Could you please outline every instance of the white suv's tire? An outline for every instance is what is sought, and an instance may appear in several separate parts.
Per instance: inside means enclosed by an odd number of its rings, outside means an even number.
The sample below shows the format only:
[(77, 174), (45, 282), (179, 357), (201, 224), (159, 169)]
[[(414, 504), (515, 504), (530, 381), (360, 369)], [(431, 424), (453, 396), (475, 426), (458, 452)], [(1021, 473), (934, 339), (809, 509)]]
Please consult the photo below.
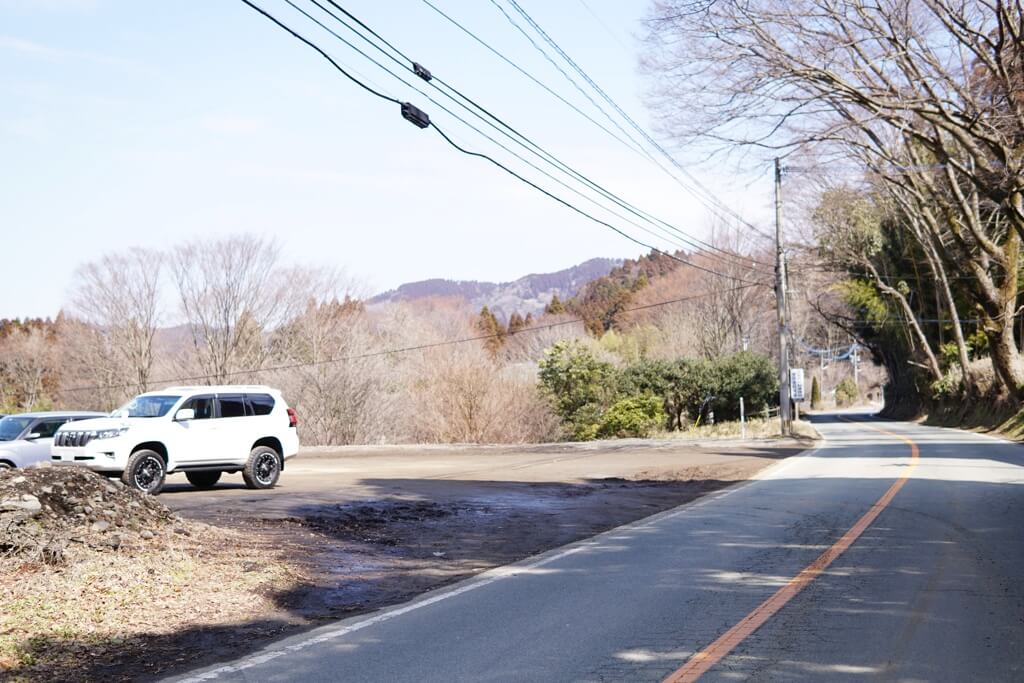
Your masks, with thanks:
[(243, 477), (246, 487), (252, 489), (269, 489), (276, 485), (281, 471), (281, 457), (274, 449), (266, 446), (258, 446), (251, 451), (243, 471)]
[(152, 450), (141, 449), (131, 455), (121, 477), (122, 482), (128, 486), (151, 495), (157, 495), (163, 487), (166, 475), (166, 465), (160, 454)]

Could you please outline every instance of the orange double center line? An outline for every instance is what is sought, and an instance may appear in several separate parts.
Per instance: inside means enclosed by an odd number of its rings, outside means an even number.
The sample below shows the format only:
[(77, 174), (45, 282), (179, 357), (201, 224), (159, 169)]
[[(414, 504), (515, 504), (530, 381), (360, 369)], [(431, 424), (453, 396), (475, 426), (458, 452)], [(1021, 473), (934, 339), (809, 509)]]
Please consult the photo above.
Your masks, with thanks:
[(872, 430), (898, 438), (911, 447), (911, 461), (907, 469), (853, 526), (837, 541), (785, 585), (707, 647), (695, 654), (680, 668), (667, 677), (663, 683), (687, 683), (695, 681), (765, 623), (827, 568), (854, 543), (888, 505), (904, 485), (919, 460), (919, 448), (910, 438), (866, 423), (866, 426)]

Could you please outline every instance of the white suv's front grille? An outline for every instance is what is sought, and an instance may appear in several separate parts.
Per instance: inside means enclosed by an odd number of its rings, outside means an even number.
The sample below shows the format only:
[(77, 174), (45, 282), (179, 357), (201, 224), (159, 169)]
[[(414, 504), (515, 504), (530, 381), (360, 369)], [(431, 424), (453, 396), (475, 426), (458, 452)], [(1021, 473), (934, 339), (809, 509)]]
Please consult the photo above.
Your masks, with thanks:
[(80, 447), (84, 446), (95, 437), (95, 432), (85, 431), (61, 431), (56, 436), (54, 443), (55, 446), (64, 447)]

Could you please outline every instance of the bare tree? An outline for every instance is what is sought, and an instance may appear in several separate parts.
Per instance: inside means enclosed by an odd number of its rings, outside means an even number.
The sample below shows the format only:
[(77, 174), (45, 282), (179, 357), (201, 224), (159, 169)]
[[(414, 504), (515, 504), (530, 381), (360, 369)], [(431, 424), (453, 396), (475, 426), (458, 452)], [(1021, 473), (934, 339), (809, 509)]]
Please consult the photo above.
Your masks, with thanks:
[(92, 328), (87, 340), (77, 335), (93, 352), (89, 361), (106, 365), (95, 369), (110, 383), (123, 384), (129, 393), (146, 391), (149, 387), (154, 361), (154, 339), (162, 318), (160, 313), (161, 295), (160, 285), (164, 259), (160, 252), (132, 247), (124, 252), (106, 254), (98, 260), (83, 265), (76, 270), (71, 312)]
[(557, 432), (558, 421), (540, 395), (537, 386), (536, 369), (513, 366), (501, 367), (482, 346), (464, 345), (435, 349), (422, 355), (414, 365), (417, 380), (413, 387), (413, 409), (414, 439), (427, 442), (512, 443), (534, 442), (552, 439)]
[[(662, 76), (655, 100), (664, 127), (681, 139), (700, 139), (720, 146), (759, 149), (775, 155), (812, 150), (822, 159), (854, 159), (898, 190), (930, 233), (930, 246), (944, 265), (969, 270), (973, 284), (967, 290), (983, 316), (994, 365), (1002, 382), (1014, 396), (1020, 396), (1024, 380), (1024, 365), (1013, 339), (1012, 323), (1018, 290), (1020, 238), (1024, 233), (1024, 159), (1018, 152), (1024, 136), (1024, 99), (1021, 95), (1024, 15), (1021, 4), (975, 0), (894, 0), (878, 3), (813, 0), (722, 0), (697, 7), (681, 0), (658, 2), (651, 18), (649, 68)], [(679, 100), (687, 103), (685, 118), (677, 115)]]
[(30, 410), (48, 406), (50, 397), (55, 389), (58, 360), (54, 336), (51, 332), (36, 326), (15, 330), (5, 337), (0, 349), (0, 404), (16, 410)]
[(882, 219), (873, 203), (865, 197), (849, 191), (834, 190), (824, 196), (821, 205), (815, 215), (817, 221), (822, 227), (821, 242), (824, 250), (836, 264), (851, 265), (864, 271), (871, 279), (878, 290), (897, 304), (921, 351), (926, 360), (926, 366), (933, 380), (940, 380), (943, 374), (931, 345), (908, 299), (907, 292), (887, 281), (877, 265), (881, 244), (880, 232)]
[(58, 354), (60, 358), (59, 371), (60, 387), (57, 394), (61, 406), (85, 409), (111, 410), (121, 404), (129, 396), (135, 393), (135, 386), (128, 376), (123, 360), (107, 335), (98, 327), (80, 319), (60, 314), (56, 322)]
[(279, 266), (279, 249), (275, 242), (249, 235), (240, 235), (220, 240), (196, 242), (176, 248), (171, 254), (170, 263), (178, 294), (182, 314), (189, 328), (199, 367), (204, 377), (212, 381), (225, 382), (232, 378), (254, 376), (249, 370), (257, 369), (265, 363), (269, 353), (265, 335), (290, 318), (302, 298), (295, 295), (294, 280), (300, 273), (287, 273)]
[(360, 302), (351, 296), (352, 288), (340, 285), (340, 277), (328, 272), (320, 272), (312, 278), (305, 310), (273, 334), (272, 350), (275, 363), (287, 368), (269, 375), (285, 392), (302, 417), (300, 428), (304, 443), (315, 445), (368, 443), (394, 439), (395, 385), (395, 371), (384, 354), (388, 334), (372, 323)]

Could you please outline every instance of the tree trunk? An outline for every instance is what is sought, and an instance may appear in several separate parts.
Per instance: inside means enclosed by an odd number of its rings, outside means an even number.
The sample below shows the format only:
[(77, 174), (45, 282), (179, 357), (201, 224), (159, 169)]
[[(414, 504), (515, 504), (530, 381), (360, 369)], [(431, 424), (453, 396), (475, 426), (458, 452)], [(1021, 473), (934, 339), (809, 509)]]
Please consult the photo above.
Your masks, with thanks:
[(927, 361), (927, 367), (932, 376), (935, 381), (942, 379), (942, 372), (936, 357), (906, 297), (898, 290), (886, 284), (877, 271), (873, 264), (867, 262), (863, 263), (871, 273), (879, 290), (897, 301), (902, 309), (910, 327), (922, 349)]
[(998, 309), (984, 308), (984, 329), (990, 344), (990, 352), (994, 369), (1012, 398), (1020, 401), (1024, 384), (1024, 364), (1014, 338), (1014, 323), (1018, 290), (1020, 237), (1015, 231), (1009, 231), (1004, 247), (1005, 258), (1002, 264), (1005, 270), (1004, 281), (998, 289), (999, 301)]
[(969, 356), (962, 329), (959, 315), (946, 270), (927, 231), (914, 230), (918, 235), (923, 247), (930, 266), (940, 286), (941, 292), (945, 299), (950, 314), (954, 337), (957, 348), (959, 361), (961, 368), (961, 376), (964, 388), (968, 396), (976, 395), (976, 386), (974, 378), (969, 369)]

